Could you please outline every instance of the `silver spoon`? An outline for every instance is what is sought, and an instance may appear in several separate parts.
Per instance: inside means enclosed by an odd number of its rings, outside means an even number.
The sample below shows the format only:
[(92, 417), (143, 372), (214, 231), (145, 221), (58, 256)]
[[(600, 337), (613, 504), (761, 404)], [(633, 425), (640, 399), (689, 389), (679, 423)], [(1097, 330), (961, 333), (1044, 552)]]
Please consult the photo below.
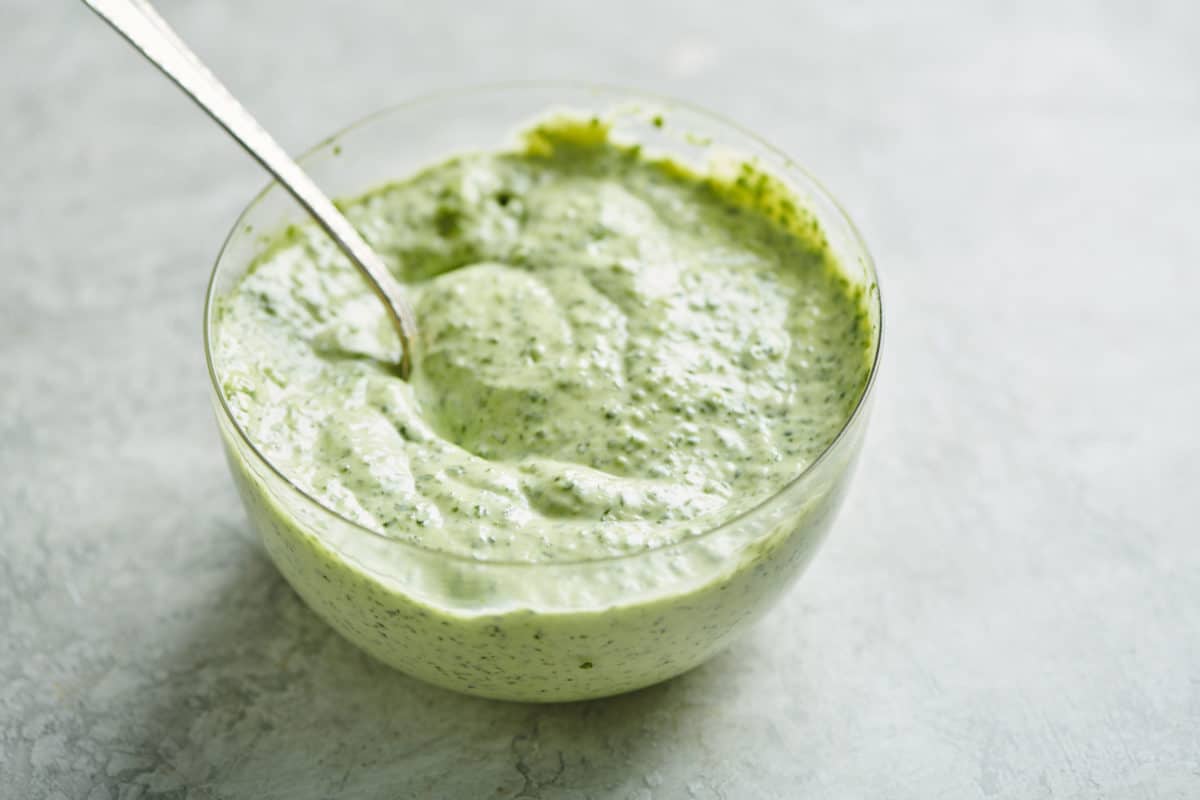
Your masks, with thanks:
[(147, 59), (186, 93), (252, 155), (311, 215), (338, 245), (366, 280), (385, 307), (401, 341), (402, 353), (399, 372), (406, 379), (411, 369), (416, 331), (413, 313), (403, 297), (401, 288), (382, 261), (323, 192), (204, 65), (146, 0), (82, 0), (98, 15), (119, 33)]

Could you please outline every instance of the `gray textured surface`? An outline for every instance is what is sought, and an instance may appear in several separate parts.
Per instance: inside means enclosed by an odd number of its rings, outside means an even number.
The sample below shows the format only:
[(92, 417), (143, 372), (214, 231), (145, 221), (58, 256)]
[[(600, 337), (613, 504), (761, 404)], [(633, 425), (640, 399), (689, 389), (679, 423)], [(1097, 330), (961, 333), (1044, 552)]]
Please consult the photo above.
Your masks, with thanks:
[(164, 12), (284, 142), (297, 149), (351, 118), (426, 89), (501, 77), (577, 77), (643, 86), (699, 101), (762, 131), (821, 175), (861, 223), (883, 270), (892, 328), (874, 428), (848, 509), (810, 573), (742, 646), (680, 680), (613, 701), (535, 708), (471, 700), (426, 687), (368, 661), (314, 618), (239, 532), (245, 523), (218, 451), (201, 354), (198, 313), (208, 268), (227, 226), (262, 180), (252, 164), (78, 4), (4, 0), (0, 12), (0, 798), (562, 798), (939, 797), (1182, 798), (1200, 795), (1200, 480), (1200, 338), (1194, 333), (1200, 278), (1200, 12), (1193, 3), (927, 4), (661, 3), (495, 4), (164, 1)]

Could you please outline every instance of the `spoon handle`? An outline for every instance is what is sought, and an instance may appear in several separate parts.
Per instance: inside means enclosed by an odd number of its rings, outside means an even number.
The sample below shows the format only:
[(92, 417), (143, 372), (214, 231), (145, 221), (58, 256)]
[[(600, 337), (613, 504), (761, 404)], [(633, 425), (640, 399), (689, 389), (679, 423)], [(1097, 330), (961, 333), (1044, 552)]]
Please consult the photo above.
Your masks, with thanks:
[(287, 190), (317, 221), (361, 272), (384, 305), (401, 339), (402, 353), (400, 372), (406, 378), (411, 368), (412, 346), (416, 334), (413, 315), (403, 297), (401, 288), (383, 262), (330, 200), (301, 168), (234, 97), (178, 36), (146, 0), (82, 0), (97, 14), (188, 95), (217, 122)]

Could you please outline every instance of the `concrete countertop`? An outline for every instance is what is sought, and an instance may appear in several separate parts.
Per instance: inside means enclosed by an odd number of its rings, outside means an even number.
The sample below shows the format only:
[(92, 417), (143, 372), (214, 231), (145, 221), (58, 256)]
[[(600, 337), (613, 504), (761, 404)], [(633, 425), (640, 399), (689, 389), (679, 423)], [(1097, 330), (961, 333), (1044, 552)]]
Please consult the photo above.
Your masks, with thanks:
[(503, 78), (579, 78), (643, 87), (690, 99), (741, 121), (789, 151), (824, 180), (860, 223), (882, 269), (890, 330), (874, 424), (851, 497), (823, 553), (783, 603), (736, 648), (679, 680), (610, 701), (543, 707), (484, 702), (432, 689), (370, 661), (309, 613), (244, 534), (247, 526), (218, 449), (200, 343), (200, 304), (211, 261), (238, 211), (264, 180), (254, 165), (80, 4), (8, 0), (0, 8), (0, 766), (0, 798), (583, 798), (938, 797), (1191, 798), (1200, 797), (1200, 337), (1196, 332), (1200, 266), (1200, 7), (1193, 3), (852, 3), (332, 3), (289, 0), (162, 2), (163, 13), (291, 149), (301, 149), (354, 117), (430, 89)]

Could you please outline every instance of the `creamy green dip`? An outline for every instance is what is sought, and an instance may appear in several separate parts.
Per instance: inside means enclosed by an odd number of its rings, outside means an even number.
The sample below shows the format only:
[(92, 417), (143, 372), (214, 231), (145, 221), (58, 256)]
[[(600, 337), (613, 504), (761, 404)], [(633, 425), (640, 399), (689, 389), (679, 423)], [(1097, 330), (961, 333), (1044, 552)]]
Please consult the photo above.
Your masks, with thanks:
[[(269, 245), (232, 290), (216, 299), (213, 356), (222, 391), (237, 423), (258, 449), (294, 485), (342, 518), (420, 550), (474, 562), (591, 563), (682, 545), (757, 506), (799, 475), (833, 441), (861, 397), (873, 359), (874, 335), (864, 287), (851, 283), (812, 218), (777, 181), (747, 165), (735, 175), (717, 179), (614, 142), (600, 120), (558, 119), (531, 129), (523, 148), (464, 155), (340, 205), (406, 287), (420, 328), (410, 383), (398, 378), (398, 341), (377, 300), (314, 225), (290, 228)], [(388, 577), (387, 557), (351, 558), (257, 488), (262, 482), (234, 459), (247, 501), (278, 563), (305, 599), (351, 639), (406, 671), (453, 688), (499, 697), (548, 700), (600, 695), (651, 683), (693, 665), (724, 640), (762, 595), (749, 588), (771, 559), (800, 545), (786, 539), (813, 521), (781, 520), (782, 534), (707, 586), (682, 580), (680, 564), (637, 579), (655, 602), (623, 604), (628, 586), (601, 580), (573, 600), (571, 611), (480, 602), (479, 614), (440, 607), (402, 580)], [(476, 594), (502, 594), (492, 578)], [(520, 581), (541, 581), (535, 566)]]

